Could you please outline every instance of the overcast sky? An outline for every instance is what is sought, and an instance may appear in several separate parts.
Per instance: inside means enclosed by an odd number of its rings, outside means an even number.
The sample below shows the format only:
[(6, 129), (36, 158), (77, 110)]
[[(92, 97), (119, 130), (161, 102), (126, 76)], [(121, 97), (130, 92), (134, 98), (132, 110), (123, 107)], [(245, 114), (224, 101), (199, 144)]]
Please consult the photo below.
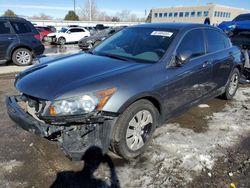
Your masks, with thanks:
[[(145, 16), (145, 9), (148, 13), (151, 8), (164, 7), (174, 6), (199, 5), (204, 5), (208, 3), (215, 3), (225, 5), (232, 6), (240, 8), (244, 8), (250, 10), (250, 5), (249, 0), (222, 0), (218, 1), (210, 0), (209, 1), (205, 0), (96, 0), (97, 5), (100, 10), (105, 11), (109, 14), (113, 15), (117, 12), (125, 9), (130, 11), (140, 17)], [(44, 13), (51, 16), (55, 18), (63, 18), (66, 14), (68, 10), (73, 10), (73, 0), (0, 0), (0, 15), (2, 15), (5, 10), (9, 9), (13, 10), (16, 14), (21, 15), (30, 16), (37, 15), (41, 13)], [(85, 0), (76, 0), (76, 7), (79, 11), (84, 5)]]

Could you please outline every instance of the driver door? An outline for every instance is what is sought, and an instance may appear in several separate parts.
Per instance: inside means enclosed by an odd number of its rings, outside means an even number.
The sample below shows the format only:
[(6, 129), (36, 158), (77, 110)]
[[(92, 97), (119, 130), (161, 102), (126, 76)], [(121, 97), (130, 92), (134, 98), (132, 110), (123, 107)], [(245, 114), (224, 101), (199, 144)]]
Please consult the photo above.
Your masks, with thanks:
[[(177, 56), (189, 52), (190, 56), (186, 61), (179, 65), (176, 65), (173, 61), (173, 64), (168, 67), (166, 73), (168, 76), (167, 83), (168, 91), (167, 95), (165, 99), (165, 106), (167, 110), (167, 115), (176, 111), (181, 110), (191, 105), (196, 101), (200, 100), (207, 95), (212, 88), (211, 84), (212, 82), (212, 67), (210, 58), (205, 53), (205, 45), (204, 34), (202, 29), (196, 29), (188, 32), (183, 38), (179, 44), (176, 51)], [(174, 61), (177, 61), (176, 57)]]

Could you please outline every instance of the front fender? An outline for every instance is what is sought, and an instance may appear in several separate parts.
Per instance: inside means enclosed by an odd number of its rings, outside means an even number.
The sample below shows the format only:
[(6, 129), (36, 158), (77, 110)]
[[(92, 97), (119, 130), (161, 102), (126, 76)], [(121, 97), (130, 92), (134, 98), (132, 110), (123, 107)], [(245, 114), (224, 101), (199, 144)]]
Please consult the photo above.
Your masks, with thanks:
[(162, 97), (158, 94), (154, 92), (145, 92), (143, 93), (137, 94), (128, 99), (127, 101), (122, 104), (118, 110), (118, 113), (122, 113), (132, 104), (137, 101), (141, 99), (147, 99), (154, 104), (161, 114), (162, 108), (162, 106), (160, 101), (162, 101)]

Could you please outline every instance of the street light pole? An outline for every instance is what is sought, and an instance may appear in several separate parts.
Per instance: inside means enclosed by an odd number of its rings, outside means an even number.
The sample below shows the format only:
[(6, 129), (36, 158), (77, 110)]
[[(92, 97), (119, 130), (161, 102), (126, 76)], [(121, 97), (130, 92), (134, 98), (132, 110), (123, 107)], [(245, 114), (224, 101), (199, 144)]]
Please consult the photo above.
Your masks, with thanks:
[(75, 10), (75, 0), (74, 1), (74, 13), (76, 13)]

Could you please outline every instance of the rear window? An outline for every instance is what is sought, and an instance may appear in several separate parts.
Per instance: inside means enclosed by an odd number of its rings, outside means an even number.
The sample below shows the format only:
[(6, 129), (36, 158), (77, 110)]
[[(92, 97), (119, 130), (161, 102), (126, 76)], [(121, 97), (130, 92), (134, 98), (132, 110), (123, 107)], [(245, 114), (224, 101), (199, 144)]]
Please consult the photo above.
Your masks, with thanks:
[(16, 22), (12, 21), (11, 24), (13, 27), (16, 33), (18, 34), (31, 33), (32, 31), (30, 27), (29, 27), (27, 23), (20, 22)]
[(223, 34), (218, 31), (210, 29), (206, 29), (205, 32), (205, 33), (207, 40), (207, 53), (215, 52), (227, 48), (231, 47), (231, 43), (228, 37), (227, 37)]
[(250, 14), (244, 14), (240, 15), (233, 19), (235, 20), (232, 21), (243, 21), (250, 20)]
[(3, 21), (0, 21), (0, 34), (10, 34), (10, 28), (7, 22)]

